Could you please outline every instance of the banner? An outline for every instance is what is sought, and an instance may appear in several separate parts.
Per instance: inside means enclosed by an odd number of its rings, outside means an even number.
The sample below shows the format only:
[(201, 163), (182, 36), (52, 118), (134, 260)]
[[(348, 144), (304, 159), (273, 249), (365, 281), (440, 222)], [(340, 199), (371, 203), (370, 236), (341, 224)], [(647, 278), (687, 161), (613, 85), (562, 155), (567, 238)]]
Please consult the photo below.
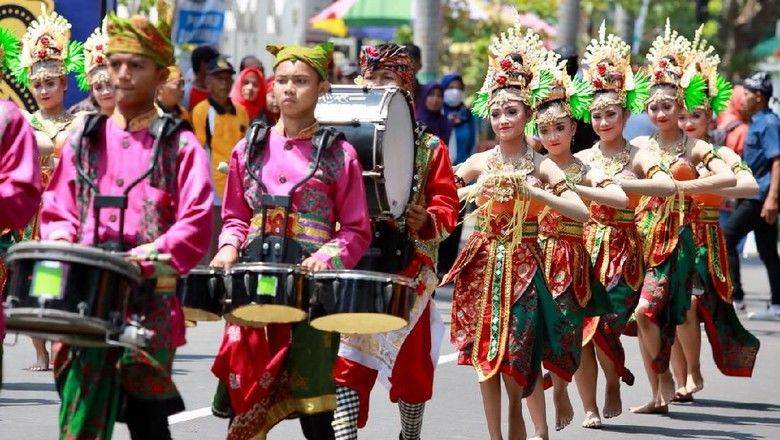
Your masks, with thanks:
[(179, 0), (173, 35), (174, 44), (189, 44), (218, 46), (224, 26), (224, 16), (227, 0)]

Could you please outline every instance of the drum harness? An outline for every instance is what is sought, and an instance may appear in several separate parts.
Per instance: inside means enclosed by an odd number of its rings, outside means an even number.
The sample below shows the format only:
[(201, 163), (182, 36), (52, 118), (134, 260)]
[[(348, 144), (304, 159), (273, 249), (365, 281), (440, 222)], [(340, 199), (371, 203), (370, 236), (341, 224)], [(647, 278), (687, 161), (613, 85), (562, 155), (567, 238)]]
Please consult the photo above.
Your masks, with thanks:
[[(128, 195), (130, 191), (155, 171), (161, 151), (162, 141), (168, 139), (179, 131), (186, 123), (182, 120), (166, 113), (158, 117), (149, 125), (149, 132), (154, 138), (150, 166), (146, 171), (127, 186), (121, 195), (112, 195), (100, 194), (98, 187), (83, 167), (83, 159), (84, 149), (82, 141), (85, 137), (90, 139), (92, 146), (96, 143), (100, 128), (106, 119), (105, 115), (91, 114), (86, 117), (83, 130), (80, 135), (75, 154), (76, 170), (79, 176), (93, 191), (94, 228), (93, 233), (93, 246), (123, 256), (127, 256), (127, 247), (124, 241), (125, 213), (128, 207)], [(131, 319), (122, 327), (122, 331), (117, 340), (111, 340), (106, 334), (106, 344), (135, 350), (147, 345), (151, 337), (151, 333), (140, 324), (137, 319)], [(101, 243), (99, 236), (100, 214), (103, 208), (110, 208), (119, 209), (118, 241), (106, 241)], [(156, 278), (143, 280), (138, 289), (142, 292), (152, 292), (156, 284)]]
[[(250, 242), (243, 254), (242, 260), (246, 262), (255, 262), (297, 264), (301, 262), (303, 256), (300, 244), (294, 240), (290, 240), (287, 233), (292, 205), (293, 196), (300, 187), (313, 177), (319, 168), (323, 151), (330, 148), (337, 139), (343, 138), (343, 134), (332, 127), (324, 127), (317, 130), (312, 137), (312, 145), (316, 148), (314, 164), (309, 173), (305, 176), (291, 188), (287, 195), (275, 195), (269, 194), (266, 187), (262, 181), (262, 163), (260, 163), (258, 171), (253, 170), (252, 165), (254, 158), (259, 154), (258, 147), (266, 147), (269, 128), (263, 121), (255, 121), (250, 127), (246, 136), (246, 170), (251, 179), (258, 183), (263, 193), (261, 200), (261, 222), (259, 236)], [(284, 220), (281, 237), (274, 235), (265, 236), (268, 209), (283, 208)]]

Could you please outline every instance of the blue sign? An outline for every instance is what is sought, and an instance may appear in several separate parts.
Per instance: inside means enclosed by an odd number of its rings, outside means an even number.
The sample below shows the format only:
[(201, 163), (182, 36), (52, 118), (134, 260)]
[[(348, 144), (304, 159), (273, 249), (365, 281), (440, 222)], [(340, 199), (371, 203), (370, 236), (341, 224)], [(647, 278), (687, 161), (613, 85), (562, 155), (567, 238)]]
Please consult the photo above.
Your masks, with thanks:
[(209, 45), (218, 46), (219, 42), (224, 26), (224, 18), (225, 4), (224, 0), (190, 0), (181, 2), (176, 20), (174, 34), (173, 38), (176, 44), (181, 44), (185, 43), (201, 45), (205, 44)]

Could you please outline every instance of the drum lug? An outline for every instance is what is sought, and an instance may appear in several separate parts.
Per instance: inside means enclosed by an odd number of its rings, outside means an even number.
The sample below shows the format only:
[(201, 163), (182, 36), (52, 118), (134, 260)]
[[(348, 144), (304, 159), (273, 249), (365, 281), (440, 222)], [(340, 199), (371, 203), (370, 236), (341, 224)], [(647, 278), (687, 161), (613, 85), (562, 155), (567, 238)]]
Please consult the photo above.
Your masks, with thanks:
[(251, 289), (252, 273), (251, 275), (248, 271), (246, 274), (245, 272), (243, 279), (245, 290), (247, 296), (251, 297)]
[(88, 307), (87, 303), (83, 302), (79, 302), (77, 305), (77, 310), (79, 315), (83, 317), (86, 313), (86, 311)]

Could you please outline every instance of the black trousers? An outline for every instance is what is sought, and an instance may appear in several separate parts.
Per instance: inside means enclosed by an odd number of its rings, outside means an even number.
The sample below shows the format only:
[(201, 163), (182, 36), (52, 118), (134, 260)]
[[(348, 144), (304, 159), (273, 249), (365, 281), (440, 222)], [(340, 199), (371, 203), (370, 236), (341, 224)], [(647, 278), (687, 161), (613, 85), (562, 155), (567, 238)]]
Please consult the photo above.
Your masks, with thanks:
[(332, 411), (312, 415), (300, 416), (299, 420), (304, 437), (308, 440), (335, 440), (335, 436), (332, 424), (334, 411)]
[(760, 216), (763, 204), (761, 201), (746, 199), (739, 199), (731, 216), (724, 227), (729, 263), (734, 283), (733, 299), (738, 300), (744, 299), (744, 292), (741, 285), (740, 262), (737, 248), (739, 241), (747, 235), (750, 231), (754, 231), (758, 253), (767, 270), (771, 292), (771, 303), (780, 305), (780, 257), (777, 250), (778, 230), (777, 222), (770, 224), (765, 222)]
[(167, 414), (171, 412), (164, 407), (168, 405), (163, 405), (158, 402), (137, 399), (125, 394), (125, 404), (123, 420), (126, 424), (132, 440), (172, 440), (169, 428)]

